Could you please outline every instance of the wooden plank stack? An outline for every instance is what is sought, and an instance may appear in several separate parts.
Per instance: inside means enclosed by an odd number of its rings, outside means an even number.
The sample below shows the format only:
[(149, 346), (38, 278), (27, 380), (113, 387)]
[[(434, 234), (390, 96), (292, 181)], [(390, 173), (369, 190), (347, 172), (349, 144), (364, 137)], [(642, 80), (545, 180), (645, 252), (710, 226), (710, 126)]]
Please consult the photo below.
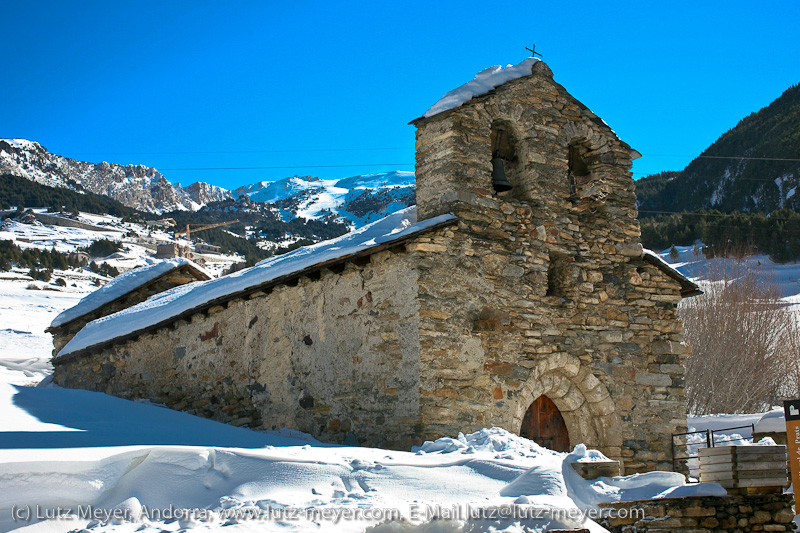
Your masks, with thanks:
[(715, 482), (720, 484), (731, 493), (756, 493), (779, 492), (789, 485), (786, 466), (786, 446), (728, 446), (699, 449), (700, 482)]

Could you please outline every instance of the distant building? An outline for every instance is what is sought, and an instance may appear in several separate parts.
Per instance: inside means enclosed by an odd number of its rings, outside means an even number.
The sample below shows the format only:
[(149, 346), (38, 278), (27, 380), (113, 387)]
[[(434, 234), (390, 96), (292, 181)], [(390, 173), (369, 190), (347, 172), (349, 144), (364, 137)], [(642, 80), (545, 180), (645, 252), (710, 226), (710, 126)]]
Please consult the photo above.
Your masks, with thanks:
[(199, 243), (194, 245), (194, 250), (196, 253), (221, 254), (221, 247), (204, 243)]
[(92, 259), (91, 255), (85, 252), (73, 251), (68, 254), (68, 259), (70, 260), (77, 261), (80, 265), (84, 266), (89, 265)]
[(176, 221), (171, 218), (164, 218), (166, 219), (154, 220), (147, 220), (146, 223), (148, 227), (173, 227), (177, 225)]
[(177, 243), (163, 243), (157, 245), (156, 258), (174, 258), (179, 256), (179, 247)]

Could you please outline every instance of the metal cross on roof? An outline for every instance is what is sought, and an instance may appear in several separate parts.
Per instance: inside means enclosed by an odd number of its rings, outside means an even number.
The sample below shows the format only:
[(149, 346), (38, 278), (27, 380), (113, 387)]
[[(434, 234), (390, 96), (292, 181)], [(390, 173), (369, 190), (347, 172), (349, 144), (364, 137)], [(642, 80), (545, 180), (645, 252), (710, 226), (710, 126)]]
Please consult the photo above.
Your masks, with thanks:
[(526, 50), (530, 51), (533, 57), (537, 56), (542, 57), (541, 54), (535, 51), (535, 43), (532, 48), (527, 48), (526, 46)]

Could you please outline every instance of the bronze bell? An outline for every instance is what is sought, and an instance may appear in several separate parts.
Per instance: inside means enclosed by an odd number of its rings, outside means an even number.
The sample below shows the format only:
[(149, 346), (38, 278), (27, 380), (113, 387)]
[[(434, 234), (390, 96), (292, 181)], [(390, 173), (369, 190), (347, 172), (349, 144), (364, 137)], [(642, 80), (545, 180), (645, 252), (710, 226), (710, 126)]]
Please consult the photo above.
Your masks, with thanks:
[(491, 160), (492, 166), (492, 183), (494, 188), (498, 193), (508, 191), (513, 188), (512, 184), (507, 180), (504, 169), (503, 161), (495, 151)]

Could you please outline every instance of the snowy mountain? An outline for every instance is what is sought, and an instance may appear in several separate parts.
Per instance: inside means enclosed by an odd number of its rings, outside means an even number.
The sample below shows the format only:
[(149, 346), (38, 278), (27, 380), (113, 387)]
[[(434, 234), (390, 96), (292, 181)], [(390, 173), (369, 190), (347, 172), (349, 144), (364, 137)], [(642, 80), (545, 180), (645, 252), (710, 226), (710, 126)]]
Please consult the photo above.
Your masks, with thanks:
[(300, 177), (296, 176), (272, 182), (260, 182), (235, 189), (233, 193), (237, 197), (245, 194), (251, 201), (269, 204), (278, 209), (285, 221), (298, 217), (324, 221), (341, 221), (353, 227), (358, 227), (381, 218), (396, 211), (415, 204), (415, 178), (413, 172), (394, 171), (386, 173), (362, 175), (336, 180), (325, 180), (312, 176)]
[(141, 211), (160, 213), (177, 210), (197, 210), (207, 203), (231, 198), (230, 192), (220, 187), (199, 182), (184, 188), (179, 184), (172, 185), (158, 170), (141, 165), (119, 165), (103, 162), (97, 164), (79, 161), (52, 154), (38, 143), (21, 139), (0, 139), (0, 174), (9, 174), (26, 178), (47, 186), (67, 188), (77, 191), (85, 190), (110, 197), (125, 205)]
[(174, 211), (197, 211), (211, 203), (245, 196), (252, 202), (257, 202), (278, 210), (283, 220), (287, 222), (295, 218), (343, 223), (354, 228), (379, 219), (398, 210), (415, 204), (415, 180), (413, 172), (393, 172), (355, 176), (338, 180), (326, 180), (315, 177), (291, 177), (272, 182), (263, 181), (237, 188), (234, 192), (201, 181), (183, 188), (180, 184), (171, 184), (158, 170), (141, 165), (118, 165), (105, 162), (97, 164), (79, 161), (52, 154), (38, 143), (21, 139), (0, 139), (0, 174), (9, 174), (25, 178), (43, 185), (91, 192), (107, 196), (137, 210), (159, 214)]

